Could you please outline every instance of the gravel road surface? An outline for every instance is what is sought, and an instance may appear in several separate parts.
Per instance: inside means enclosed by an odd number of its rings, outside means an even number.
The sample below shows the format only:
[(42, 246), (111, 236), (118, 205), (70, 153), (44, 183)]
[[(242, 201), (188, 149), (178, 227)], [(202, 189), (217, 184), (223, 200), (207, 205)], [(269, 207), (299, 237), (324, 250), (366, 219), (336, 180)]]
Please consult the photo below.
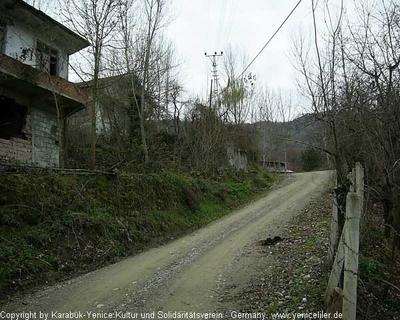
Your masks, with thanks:
[(268, 237), (279, 236), (285, 238), (285, 225), (327, 189), (333, 173), (325, 171), (290, 175), (279, 185), (274, 187), (268, 195), (189, 235), (115, 264), (66, 282), (45, 289), (17, 300), (0, 308), (9, 312), (38, 312), (48, 313), (50, 318), (57, 319), (59, 314), (50, 312), (55, 311), (63, 313), (83, 311), (83, 318), (88, 318), (88, 310), (101, 314), (108, 312), (132, 312), (131, 317), (143, 318), (147, 315), (152, 316), (152, 312), (162, 311), (214, 312), (227, 309), (223, 304), (224, 289), (233, 284), (238, 292), (250, 274), (261, 268), (249, 268), (245, 258), (248, 252)]

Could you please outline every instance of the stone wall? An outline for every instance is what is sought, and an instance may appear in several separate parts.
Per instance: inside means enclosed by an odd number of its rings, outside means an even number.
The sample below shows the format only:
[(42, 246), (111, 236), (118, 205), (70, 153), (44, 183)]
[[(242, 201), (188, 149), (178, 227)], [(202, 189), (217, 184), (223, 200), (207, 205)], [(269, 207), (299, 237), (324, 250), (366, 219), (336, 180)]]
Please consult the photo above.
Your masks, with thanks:
[(232, 147), (227, 147), (227, 152), (228, 160), (231, 166), (235, 168), (237, 170), (241, 170), (247, 172), (247, 154), (245, 150), (236, 149)]
[(57, 115), (38, 108), (32, 108), (32, 141), (33, 147), (32, 158), (32, 162), (40, 166), (59, 166), (59, 129), (57, 125)]

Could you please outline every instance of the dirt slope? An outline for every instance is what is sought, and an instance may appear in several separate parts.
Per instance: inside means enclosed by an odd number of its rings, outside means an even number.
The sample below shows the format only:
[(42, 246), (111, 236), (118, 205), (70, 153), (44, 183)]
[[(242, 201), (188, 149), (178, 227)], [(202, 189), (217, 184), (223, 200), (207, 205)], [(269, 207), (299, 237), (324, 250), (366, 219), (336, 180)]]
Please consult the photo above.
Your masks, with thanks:
[(295, 216), (316, 197), (323, 193), (328, 186), (331, 176), (331, 172), (314, 172), (291, 175), (282, 185), (267, 196), (192, 234), (174, 241), (167, 245), (149, 251), (116, 264), (59, 285), (49, 288), (0, 308), (4, 310), (17, 312), (26, 311), (43, 311), (47, 312), (55, 310), (62, 312), (77, 311), (112, 311), (149, 312), (161, 310), (166, 311), (196, 311), (201, 312), (223, 310), (219, 297), (224, 294), (220, 291), (227, 278), (237, 282), (240, 291), (241, 277), (249, 276), (247, 270), (240, 270), (241, 263), (245, 269), (246, 252), (248, 245), (275, 235), (286, 237), (280, 231), (287, 222)]

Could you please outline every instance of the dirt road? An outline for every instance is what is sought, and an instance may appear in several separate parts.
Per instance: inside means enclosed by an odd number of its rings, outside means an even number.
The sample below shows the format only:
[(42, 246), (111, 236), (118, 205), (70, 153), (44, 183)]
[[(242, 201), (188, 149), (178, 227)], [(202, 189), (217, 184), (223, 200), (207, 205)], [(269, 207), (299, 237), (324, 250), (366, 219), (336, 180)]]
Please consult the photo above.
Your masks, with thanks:
[(257, 268), (250, 268), (245, 255), (264, 238), (277, 235), (285, 237), (285, 225), (316, 197), (326, 190), (331, 176), (331, 172), (315, 172), (290, 175), (283, 184), (270, 192), (267, 196), (240, 209), (220, 220), (187, 236), (174, 241), (166, 245), (138, 255), (111, 266), (96, 271), (59, 285), (44, 290), (1, 308), (7, 311), (19, 312), (23, 311), (40, 312), (48, 312), (93, 311), (102, 313), (112, 311), (126, 311), (139, 314), (144, 312), (171, 311), (206, 312), (227, 309), (221, 303), (225, 288), (234, 283), (236, 290), (240, 290), (240, 286), (245, 283), (249, 274), (256, 272)]

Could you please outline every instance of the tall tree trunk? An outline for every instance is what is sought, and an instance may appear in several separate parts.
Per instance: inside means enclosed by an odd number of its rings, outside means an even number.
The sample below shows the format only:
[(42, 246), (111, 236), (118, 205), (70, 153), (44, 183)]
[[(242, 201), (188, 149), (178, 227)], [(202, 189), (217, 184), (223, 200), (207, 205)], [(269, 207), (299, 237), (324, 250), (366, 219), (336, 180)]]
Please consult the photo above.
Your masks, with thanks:
[(93, 85), (92, 94), (92, 100), (90, 104), (91, 126), (91, 130), (90, 139), (91, 143), (90, 152), (90, 161), (89, 166), (90, 170), (95, 170), (96, 166), (96, 145), (97, 141), (96, 124), (96, 108), (98, 92), (98, 83), (100, 71), (100, 53), (101, 47), (99, 43), (96, 43), (94, 57), (95, 61), (94, 66)]

